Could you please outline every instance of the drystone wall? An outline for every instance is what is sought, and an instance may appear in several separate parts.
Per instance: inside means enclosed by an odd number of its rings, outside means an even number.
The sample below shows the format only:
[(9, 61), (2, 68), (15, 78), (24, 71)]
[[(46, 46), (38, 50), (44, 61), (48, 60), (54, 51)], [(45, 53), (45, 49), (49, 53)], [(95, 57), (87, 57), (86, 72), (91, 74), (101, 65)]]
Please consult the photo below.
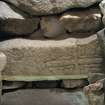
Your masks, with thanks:
[[(105, 22), (105, 0), (0, 0), (0, 52), (1, 50), (0, 57), (0, 71), (2, 68), (2, 75), (7, 79), (10, 77), (18, 77), (22, 75), (24, 77), (38, 77), (40, 77), (36, 79), (40, 79), (42, 75), (43, 76), (51, 77), (56, 78), (64, 76), (70, 77), (71, 75), (72, 79), (70, 80), (63, 80), (63, 86), (67, 88), (84, 88), (85, 84), (83, 76), (87, 77), (89, 83), (92, 83), (96, 81), (105, 77), (105, 72), (104, 61), (105, 53), (104, 55), (105, 50), (104, 46), (105, 42), (104, 32)], [(92, 93), (85, 99), (85, 103), (81, 101), (75, 105), (103, 105), (104, 97), (103, 93), (97, 94)], [(84, 94), (81, 89), (81, 93), (84, 97)], [(76, 75), (80, 75), (77, 78)], [(86, 100), (89, 99), (88, 103)]]

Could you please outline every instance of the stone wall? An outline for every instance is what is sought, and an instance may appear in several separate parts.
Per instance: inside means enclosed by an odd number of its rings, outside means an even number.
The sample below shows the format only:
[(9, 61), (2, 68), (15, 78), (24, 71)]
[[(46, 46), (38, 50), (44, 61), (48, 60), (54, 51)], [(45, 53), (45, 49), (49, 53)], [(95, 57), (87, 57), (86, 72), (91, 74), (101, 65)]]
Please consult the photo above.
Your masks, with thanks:
[[(105, 0), (47, 0), (1, 0), (0, 3), (0, 51), (5, 54), (6, 58), (2, 59), (7, 61), (3, 70), (2, 69), (2, 74), (7, 81), (11, 76), (13, 80), (17, 77), (22, 76), (28, 77), (28, 79), (31, 77), (39, 77), (35, 80), (41, 79), (41, 76), (45, 76), (50, 77), (46, 79), (59, 80), (63, 80), (63, 86), (66, 88), (78, 88), (82, 87), (83, 88), (86, 84), (83, 79), (87, 79), (90, 84), (100, 79), (104, 78), (104, 72), (105, 74), (104, 65), (104, 49), (102, 41), (103, 41), (104, 37), (99, 37), (105, 34), (103, 29), (105, 25)], [(102, 105), (103, 101), (99, 101), (100, 99), (100, 95), (96, 97), (97, 99), (96, 101), (90, 100), (90, 105)], [(64, 76), (69, 80), (65, 80)], [(1, 60), (1, 64), (4, 64)], [(95, 97), (93, 94), (91, 97)], [(80, 77), (75, 77), (78, 76)]]

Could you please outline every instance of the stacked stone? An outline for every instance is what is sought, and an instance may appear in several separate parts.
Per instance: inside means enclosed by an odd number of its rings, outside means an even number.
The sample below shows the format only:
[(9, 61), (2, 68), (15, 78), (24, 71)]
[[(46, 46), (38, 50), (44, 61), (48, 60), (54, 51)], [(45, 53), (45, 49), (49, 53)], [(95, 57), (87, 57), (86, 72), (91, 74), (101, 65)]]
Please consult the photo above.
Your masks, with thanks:
[[(83, 80), (88, 78), (90, 83), (94, 82), (100, 78), (104, 78), (103, 62), (104, 58), (103, 50), (100, 41), (100, 36), (104, 36), (104, 31), (102, 31), (97, 34), (97, 32), (104, 28), (105, 22), (105, 10), (104, 3), (105, 5), (105, 0), (47, 0), (0, 0), (0, 41), (1, 39), (0, 46), (0, 50), (6, 55), (7, 59), (7, 63), (2, 73), (4, 79), (6, 80), (10, 79), (11, 76), (13, 80), (20, 76), (28, 77), (28, 79), (31, 77), (37, 80), (42, 80), (46, 78), (41, 78), (41, 76), (47, 76), (48, 81), (49, 80), (63, 79), (64, 76), (68, 76), (64, 79), (73, 79), (71, 80), (63, 80), (63, 86), (67, 88), (83, 87), (87, 82)], [(97, 98), (99, 105), (101, 105), (99, 99)], [(98, 7), (100, 2), (100, 8)]]
[[(92, 5), (101, 1), (102, 0), (93, 0), (89, 1), (85, 0), (77, 0), (79, 1), (71, 0), (33, 0), (35, 1), (31, 0), (1, 0), (0, 3), (0, 13), (0, 31), (6, 34), (7, 35), (6, 37), (12, 36), (13, 37), (23, 37), (23, 36), (34, 39), (37, 35), (39, 36), (51, 38), (55, 38), (57, 37), (68, 33), (70, 36), (73, 35), (73, 37), (76, 35), (71, 34), (74, 33), (76, 34), (79, 33), (81, 34), (76, 36), (78, 37), (87, 37), (87, 33), (89, 35), (98, 31), (102, 27), (101, 18), (101, 13), (98, 7), (99, 6), (90, 6)], [(3, 34), (1, 35), (0, 36), (2, 37), (5, 35)], [(74, 9), (77, 8), (79, 9)]]
[[(102, 0), (77, 0), (79, 1), (71, 0), (16, 0), (0, 0), (0, 38), (3, 42), (0, 42), (0, 49), (7, 57), (7, 64), (3, 72), (3, 75), (16, 76), (20, 76), (22, 72), (25, 77), (29, 75), (34, 76), (40, 76), (45, 75), (43, 76), (69, 75), (84, 75), (88, 76), (89, 73), (103, 73), (102, 69), (103, 55), (101, 47), (97, 35), (96, 36), (97, 31), (101, 30), (104, 26), (101, 19), (102, 15), (98, 5)], [(74, 84), (72, 88), (76, 87), (77, 83)], [(77, 79), (78, 78), (74, 76), (73, 79)], [(79, 77), (78, 79), (80, 79), (83, 77)], [(10, 40), (6, 40), (10, 38)], [(101, 12), (104, 13), (104, 11)], [(103, 19), (104, 22), (104, 16)]]
[[(105, 103), (105, 85), (104, 78), (105, 80), (105, 75), (97, 73), (96, 75), (96, 72), (94, 76), (94, 74), (93, 72), (89, 78), (90, 83), (96, 83), (97, 79), (98, 80), (100, 81), (98, 82), (101, 83), (102, 83), (103, 86), (101, 87), (101, 85), (102, 84), (99, 84), (99, 87), (98, 86), (98, 85), (93, 85), (93, 87), (89, 89), (90, 93), (89, 91), (87, 95), (88, 96), (88, 100), (90, 105), (99, 105), (97, 104), (102, 105), (104, 105)], [(99, 5), (101, 13), (102, 13), (102, 22), (104, 26), (104, 28), (97, 33), (101, 46), (101, 49), (102, 47), (104, 54), (103, 52), (105, 58), (105, 0), (103, 0)], [(105, 74), (105, 65), (103, 68), (103, 73)], [(94, 91), (90, 90), (95, 87), (94, 86), (96, 87), (98, 87), (98, 88), (94, 88), (97, 90), (92, 90)], [(101, 88), (99, 90), (99, 88), (100, 86)], [(92, 85), (92, 84), (90, 85), (91, 87)], [(103, 64), (104, 66), (104, 61)], [(103, 88), (103, 92), (102, 90)]]

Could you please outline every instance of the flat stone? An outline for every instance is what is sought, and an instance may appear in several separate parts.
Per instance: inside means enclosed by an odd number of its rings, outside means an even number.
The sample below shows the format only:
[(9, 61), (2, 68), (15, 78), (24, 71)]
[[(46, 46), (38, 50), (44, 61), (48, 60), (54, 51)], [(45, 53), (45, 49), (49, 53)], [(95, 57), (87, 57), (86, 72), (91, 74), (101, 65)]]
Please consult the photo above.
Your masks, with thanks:
[(4, 33), (3, 34), (3, 35), (0, 35), (1, 38), (5, 36), (3, 36), (5, 33), (7, 36), (7, 37), (11, 35), (14, 36), (19, 36), (17, 35), (21, 36), (28, 35), (35, 31), (38, 27), (39, 21), (39, 19), (37, 18), (31, 18), (24, 14), (23, 14), (17, 10), (17, 9), (10, 6), (4, 2), (2, 1), (0, 1), (0, 10), (3, 10), (1, 11), (0, 12), (0, 32)]
[(55, 14), (60, 13), (67, 10), (71, 8), (77, 8), (81, 7), (85, 8), (94, 4), (103, 0), (90, 0), (92, 1), (88, 0), (76, 0), (78, 1), (74, 0), (3, 0), (5, 1), (12, 4), (18, 8), (24, 11), (25, 12), (26, 12), (31, 15), (42, 15)]
[(97, 8), (91, 8), (89, 9), (73, 10), (72, 10), (69, 12), (65, 13), (61, 16), (60, 21), (63, 25), (67, 31), (71, 33), (72, 32), (94, 32), (94, 33), (98, 31), (99, 31), (103, 24), (102, 23), (101, 18), (102, 18), (100, 10)]
[(36, 77), (47, 76), (53, 76), (72, 75), (88, 75), (89, 72), (102, 72), (102, 67), (103, 57), (101, 48), (96, 34), (86, 38), (68, 38), (60, 40), (32, 40), (20, 39), (16, 39), (0, 42), (0, 49), (7, 57), (7, 61), (8, 61), (4, 71), (3, 70), (3, 75), (10, 76), (24, 76), (29, 77), (29, 75), (32, 76)]
[(26, 90), (20, 90), (13, 92), (5, 94), (4, 94), (2, 99), (3, 99), (2, 101), (3, 105), (8, 105), (6, 104), (11, 105), (44, 105), (42, 104), (47, 105), (89, 105), (87, 98), (82, 90), (81, 91), (77, 91), (73, 92), (71, 91), (67, 92), (63, 90), (59, 89), (59, 91), (64, 91), (62, 92), (57, 92), (53, 89), (30, 89)]

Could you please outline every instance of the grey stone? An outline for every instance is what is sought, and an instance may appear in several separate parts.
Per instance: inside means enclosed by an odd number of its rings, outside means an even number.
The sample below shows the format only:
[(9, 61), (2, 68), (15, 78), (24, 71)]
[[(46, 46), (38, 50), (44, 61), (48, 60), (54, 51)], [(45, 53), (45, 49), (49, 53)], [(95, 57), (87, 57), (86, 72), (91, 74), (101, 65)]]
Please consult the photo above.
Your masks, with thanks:
[(72, 88), (70, 89), (76, 88), (80, 88), (85, 86), (86, 85), (86, 81), (81, 79), (82, 80), (76, 80), (78, 79), (74, 80), (63, 80), (62, 83), (62, 87), (67, 88)]
[(101, 47), (103, 51), (103, 55), (105, 55), (105, 28), (103, 29), (98, 32), (97, 33)]
[(105, 26), (105, 16), (103, 16), (102, 21)]
[(42, 34), (44, 34), (42, 30), (40, 29), (36, 31), (28, 36), (27, 39), (36, 40), (47, 40), (47, 38), (43, 36), (45, 35)]
[[(14, 92), (8, 93), (3, 95), (3, 104), (5, 105), (9, 104), (10, 105), (30, 105), (28, 104), (33, 105), (44, 105), (42, 104), (47, 105), (89, 105), (87, 98), (83, 92), (84, 91), (76, 91), (74, 92), (70, 91), (68, 92), (63, 90), (63, 92), (58, 92), (56, 93), (55, 89), (27, 89), (23, 90), (19, 90)], [(61, 89), (58, 90), (62, 91)]]
[(105, 14), (105, 0), (102, 0), (100, 4), (99, 4), (101, 11), (103, 14), (104, 16)]
[(18, 19), (14, 19), (10, 18), (12, 19), (1, 20), (0, 25), (0, 31), (3, 33), (7, 34), (8, 37), (9, 35), (12, 36), (18, 36), (16, 37), (23, 36), (28, 36), (38, 29), (39, 19), (37, 18), (32, 18)]
[(68, 32), (92, 32), (96, 33), (94, 32), (99, 31), (103, 24), (102, 23), (101, 18), (102, 18), (100, 10), (96, 8), (89, 8), (91, 9), (79, 10), (75, 10), (77, 11), (73, 10), (71, 11), (63, 14), (60, 19), (60, 21)]
[(53, 14), (60, 13), (68, 9), (73, 8), (83, 7), (83, 8), (93, 5), (93, 4), (101, 1), (103, 0), (90, 0), (92, 1), (88, 0), (3, 0), (5, 1), (12, 4), (22, 10), (28, 13), (28, 14), (35, 15), (44, 15)]
[(89, 85), (84, 88), (84, 92), (86, 93), (89, 103), (89, 105), (105, 105), (104, 97), (104, 93), (102, 89), (103, 87), (103, 85), (104, 79), (102, 80), (100, 80), (95, 83)]
[(6, 65), (7, 61), (6, 55), (4, 53), (0, 52), (0, 72), (3, 71)]
[(55, 16), (50, 16), (46, 17), (43, 17), (41, 21), (41, 29), (43, 33), (44, 36), (49, 38), (53, 38), (59, 36), (60, 36), (65, 33), (64, 27), (63, 26), (59, 20), (59, 17)]
[[(75, 38), (68, 38), (60, 40), (34, 40), (18, 39), (10, 40), (2, 42), (0, 42), (0, 49), (7, 57), (7, 61), (8, 61), (4, 71), (3, 70), (3, 75), (14, 76), (21, 76), (21, 75), (30, 77), (28, 76), (30, 75), (35, 77), (46, 76), (53, 76), (53, 78), (56, 78), (56, 75), (84, 75), (88, 75), (88, 72), (102, 72), (102, 64), (103, 60), (102, 51), (100, 47), (100, 45), (98, 41), (97, 35), (92, 35), (92, 36), (85, 38), (79, 38), (81, 39)], [(73, 78), (77, 78), (78, 77), (74, 76)]]
[(88, 78), (89, 83), (91, 84), (96, 82), (97, 81), (105, 78), (105, 74), (103, 73), (89, 73)]
[(104, 0), (99, 4), (100, 8), (101, 12), (102, 12), (103, 16), (102, 20), (104, 25), (105, 25), (105, 0)]
[[(23, 14), (20, 12), (15, 8), (15, 9), (4, 2), (2, 1), (0, 1), (0, 11), (1, 9), (0, 14), (0, 32), (6, 33), (8, 35), (14, 35), (12, 36), (21, 35), (27, 35), (35, 31), (38, 27), (39, 19), (35, 18), (31, 18), (26, 15), (27, 14)], [(0, 35), (2, 38), (3, 36), (2, 34), (2, 36)]]
[(87, 95), (88, 100), (89, 104), (90, 105), (104, 105), (105, 104), (104, 101), (104, 94), (101, 90), (100, 92), (89, 92)]
[(2, 1), (0, 1), (0, 11), (1, 9), (0, 14), (0, 19), (4, 19), (3, 20), (10, 18), (17, 19), (24, 19), (24, 16), (23, 16), (17, 12), (12, 9), (9, 5)]

